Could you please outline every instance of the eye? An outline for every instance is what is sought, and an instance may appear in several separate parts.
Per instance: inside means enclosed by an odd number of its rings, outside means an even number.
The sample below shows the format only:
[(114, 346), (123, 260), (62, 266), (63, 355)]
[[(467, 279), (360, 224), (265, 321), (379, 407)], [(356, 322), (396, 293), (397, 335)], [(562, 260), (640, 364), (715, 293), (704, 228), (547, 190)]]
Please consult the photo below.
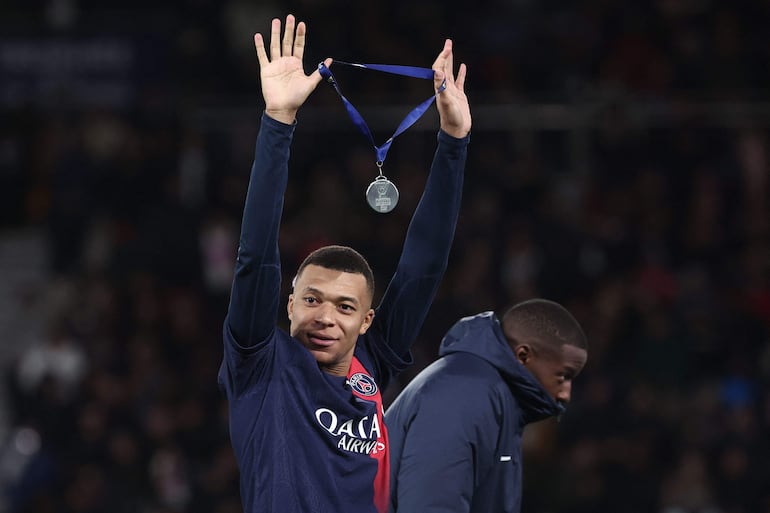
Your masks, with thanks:
[(315, 297), (309, 296), (305, 296), (307, 297), (303, 297), (303, 300), (306, 304), (311, 305), (318, 303), (318, 301)]
[(352, 305), (344, 303), (343, 303), (339, 305), (339, 308), (342, 312), (347, 313), (351, 313), (355, 312), (355, 307)]

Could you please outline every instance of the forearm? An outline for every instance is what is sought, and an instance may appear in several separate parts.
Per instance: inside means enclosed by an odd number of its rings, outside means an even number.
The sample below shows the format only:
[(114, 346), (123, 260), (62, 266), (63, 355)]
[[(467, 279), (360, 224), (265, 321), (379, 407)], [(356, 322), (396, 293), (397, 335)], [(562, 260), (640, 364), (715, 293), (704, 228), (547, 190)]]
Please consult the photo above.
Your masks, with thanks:
[(243, 214), (235, 272), (228, 314), (230, 328), (241, 346), (248, 346), (263, 339), (275, 327), (280, 293), (280, 258), (278, 248), (278, 234), (288, 173), (289, 150), (293, 132), (293, 126), (280, 123), (263, 114), (257, 142)]
[(467, 148), (470, 136), (459, 139), (440, 131), (438, 135), (438, 144), (422, 197), (417, 207), (409, 226), (399, 267), (417, 276), (444, 272), (447, 265), (449, 252), (453, 240), (460, 208)]
[(469, 138), (457, 139), (439, 131), (439, 142), (423, 194), (408, 228), (403, 250), (396, 271), (380, 304), (375, 320), (384, 335), (391, 350), (401, 357), (405, 358), (423, 323), (447, 266), (460, 208), (464, 168)]

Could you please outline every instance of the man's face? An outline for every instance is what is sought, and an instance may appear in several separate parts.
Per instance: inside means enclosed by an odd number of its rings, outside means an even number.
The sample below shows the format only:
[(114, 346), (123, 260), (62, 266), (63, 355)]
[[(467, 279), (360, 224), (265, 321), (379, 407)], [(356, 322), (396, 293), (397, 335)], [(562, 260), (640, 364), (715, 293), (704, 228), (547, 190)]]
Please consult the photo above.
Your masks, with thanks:
[(518, 359), (533, 375), (556, 401), (565, 405), (571, 400), (571, 388), (573, 380), (582, 370), (587, 360), (587, 351), (572, 345), (564, 345), (554, 351), (541, 350), (536, 353), (530, 350), (524, 358), (519, 346), (515, 351)]
[(314, 356), (323, 370), (333, 375), (347, 376), (358, 336), (365, 333), (371, 324), (374, 314), (371, 308), (371, 299), (367, 286), (365, 277), (361, 274), (338, 271), (315, 265), (307, 265), (297, 278), (287, 306), (291, 335), (299, 340)]

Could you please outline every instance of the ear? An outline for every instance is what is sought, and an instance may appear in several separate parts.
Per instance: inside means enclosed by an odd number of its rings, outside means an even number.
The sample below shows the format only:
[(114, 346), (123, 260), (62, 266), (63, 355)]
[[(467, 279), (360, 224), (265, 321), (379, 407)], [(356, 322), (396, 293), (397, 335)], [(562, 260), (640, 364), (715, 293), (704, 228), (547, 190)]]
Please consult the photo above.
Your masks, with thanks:
[(514, 353), (517, 359), (522, 365), (526, 366), (528, 362), (532, 359), (533, 353), (531, 347), (527, 344), (520, 344), (514, 348)]
[(363, 322), (360, 328), (359, 333), (361, 335), (365, 334), (371, 325), (374, 317), (375, 313), (373, 309), (369, 309), (366, 314), (364, 318)]
[(292, 314), (294, 301), (294, 295), (290, 294), (288, 299), (287, 306), (287, 312), (289, 320), (293, 319), (292, 318)]

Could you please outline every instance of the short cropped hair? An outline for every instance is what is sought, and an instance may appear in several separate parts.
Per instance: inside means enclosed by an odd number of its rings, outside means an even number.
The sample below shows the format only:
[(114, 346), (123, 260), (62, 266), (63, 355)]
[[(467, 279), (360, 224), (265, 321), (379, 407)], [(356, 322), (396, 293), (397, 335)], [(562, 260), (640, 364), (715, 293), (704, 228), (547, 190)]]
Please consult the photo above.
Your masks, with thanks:
[(327, 269), (363, 275), (366, 281), (367, 288), (372, 298), (374, 297), (375, 285), (374, 276), (371, 267), (365, 258), (358, 252), (350, 247), (338, 245), (332, 245), (319, 248), (310, 253), (299, 266), (295, 277), (292, 283), (293, 287), (297, 279), (308, 265), (316, 265)]
[(537, 298), (521, 302), (508, 309), (502, 317), (502, 326), (504, 334), (511, 344), (515, 345), (521, 339), (525, 339), (546, 349), (559, 349), (564, 345), (571, 345), (588, 351), (587, 339), (581, 326), (568, 310), (558, 303), (549, 300)]

